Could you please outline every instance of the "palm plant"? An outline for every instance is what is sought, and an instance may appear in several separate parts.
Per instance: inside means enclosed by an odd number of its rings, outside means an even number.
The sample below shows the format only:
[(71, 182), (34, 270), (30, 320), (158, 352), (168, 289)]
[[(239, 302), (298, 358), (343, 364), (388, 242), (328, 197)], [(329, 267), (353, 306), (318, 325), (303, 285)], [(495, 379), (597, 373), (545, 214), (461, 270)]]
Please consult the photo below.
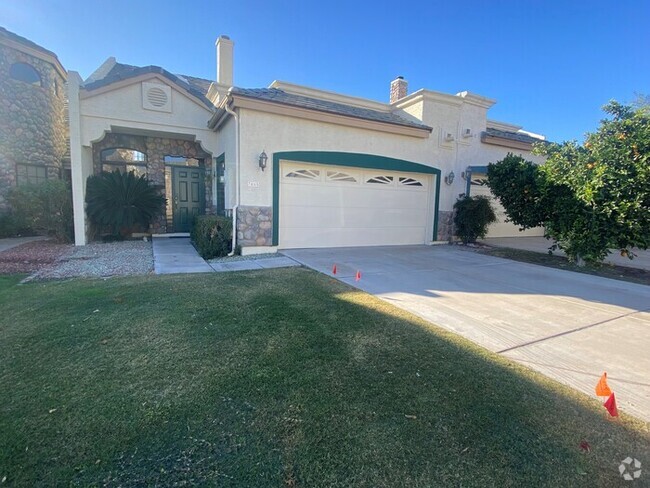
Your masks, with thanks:
[(97, 229), (110, 228), (113, 234), (124, 236), (136, 226), (141, 226), (146, 230), (153, 218), (162, 213), (166, 202), (165, 197), (160, 194), (159, 189), (143, 176), (137, 177), (134, 172), (122, 173), (115, 171), (111, 173), (106, 172), (96, 175), (90, 176), (87, 181), (86, 198), (86, 211), (92, 225)]

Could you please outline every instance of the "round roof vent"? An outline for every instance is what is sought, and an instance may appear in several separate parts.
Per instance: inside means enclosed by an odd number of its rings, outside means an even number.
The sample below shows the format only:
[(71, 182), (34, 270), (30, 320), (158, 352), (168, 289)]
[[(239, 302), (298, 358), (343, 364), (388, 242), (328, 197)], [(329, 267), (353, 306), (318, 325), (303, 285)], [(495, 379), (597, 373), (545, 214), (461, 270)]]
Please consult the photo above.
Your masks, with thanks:
[(161, 107), (165, 106), (168, 102), (168, 97), (166, 93), (160, 88), (152, 87), (147, 90), (146, 94), (147, 100), (152, 106), (157, 107)]

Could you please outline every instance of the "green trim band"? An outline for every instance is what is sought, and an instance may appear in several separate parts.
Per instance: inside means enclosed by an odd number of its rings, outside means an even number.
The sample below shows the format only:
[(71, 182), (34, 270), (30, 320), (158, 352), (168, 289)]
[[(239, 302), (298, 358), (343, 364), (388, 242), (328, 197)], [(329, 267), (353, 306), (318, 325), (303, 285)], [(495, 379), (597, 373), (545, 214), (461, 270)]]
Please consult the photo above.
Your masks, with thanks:
[(431, 174), (435, 175), (435, 190), (433, 235), (432, 239), (436, 241), (438, 230), (438, 221), (440, 188), (441, 170), (430, 166), (404, 160), (368, 154), (357, 153), (318, 151), (290, 151), (286, 152), (277, 152), (273, 154), (273, 227), (272, 246), (278, 246), (279, 240), (279, 202), (280, 160), (351, 167), (379, 169), (385, 170)]

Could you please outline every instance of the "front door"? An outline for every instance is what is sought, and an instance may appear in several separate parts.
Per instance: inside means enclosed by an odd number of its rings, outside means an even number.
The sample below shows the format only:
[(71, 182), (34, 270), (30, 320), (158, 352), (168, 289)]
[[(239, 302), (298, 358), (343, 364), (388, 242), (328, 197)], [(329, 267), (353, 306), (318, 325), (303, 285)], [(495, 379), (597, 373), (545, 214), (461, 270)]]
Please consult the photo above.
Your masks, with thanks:
[(172, 167), (172, 180), (173, 190), (172, 194), (173, 202), (173, 232), (188, 232), (194, 217), (205, 213), (205, 198), (204, 169), (199, 167)]

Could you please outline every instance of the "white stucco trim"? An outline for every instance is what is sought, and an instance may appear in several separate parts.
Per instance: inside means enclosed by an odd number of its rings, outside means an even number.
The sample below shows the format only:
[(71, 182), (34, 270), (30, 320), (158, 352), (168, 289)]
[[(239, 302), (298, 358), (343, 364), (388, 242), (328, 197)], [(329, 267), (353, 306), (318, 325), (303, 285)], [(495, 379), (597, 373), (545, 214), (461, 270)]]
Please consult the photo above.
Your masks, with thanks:
[(79, 89), (82, 80), (78, 72), (70, 71), (68, 79), (68, 100), (70, 143), (71, 169), (73, 204), (75, 244), (79, 246), (87, 244), (86, 227), (85, 200), (85, 191), (86, 181), (92, 172), (92, 157), (84, 153), (81, 140), (81, 123)]

